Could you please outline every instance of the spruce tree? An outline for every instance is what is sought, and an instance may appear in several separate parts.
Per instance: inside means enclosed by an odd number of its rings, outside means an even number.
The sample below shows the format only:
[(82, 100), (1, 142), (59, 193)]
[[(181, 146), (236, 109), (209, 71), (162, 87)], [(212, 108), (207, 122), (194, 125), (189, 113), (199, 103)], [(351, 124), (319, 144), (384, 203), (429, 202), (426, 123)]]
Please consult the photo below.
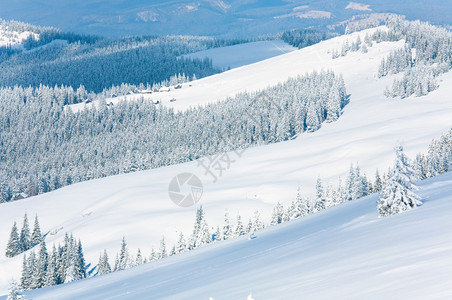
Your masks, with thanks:
[(106, 274), (111, 272), (111, 265), (110, 267), (107, 251), (105, 248), (103, 254), (100, 255), (97, 271), (97, 274), (100, 275)]
[(32, 246), (30, 230), (28, 220), (27, 213), (25, 213), (24, 217), (23, 224), (20, 235), (20, 243), (22, 252), (29, 250)]
[(39, 244), (42, 240), (42, 236), (40, 227), (38, 219), (38, 217), (36, 214), (34, 225), (33, 234), (32, 232), (31, 240), (32, 246), (35, 246)]
[(254, 229), (254, 227), (252, 219), (250, 218), (248, 223), (246, 227), (246, 233), (249, 233), (253, 231)]
[(7, 245), (5, 255), (7, 257), (13, 257), (21, 253), (21, 250), (19, 237), (16, 222), (14, 222)]
[(45, 284), (46, 274), (48, 266), (48, 254), (46, 246), (45, 241), (40, 242), (40, 249), (38, 253), (36, 268), (36, 272), (34, 272), (34, 284), (36, 288), (39, 288), (44, 287)]
[(274, 208), (273, 209), (271, 224), (272, 226), (275, 225), (282, 223), (284, 218), (284, 209), (282, 205), (278, 202)]
[(115, 266), (115, 271), (127, 269), (129, 262), (129, 253), (127, 248), (127, 244), (125, 238), (126, 237), (123, 237), (120, 250), (118, 257), (117, 266)]
[(237, 217), (236, 222), (234, 229), (234, 235), (237, 236), (245, 235), (246, 233), (246, 232), (241, 219), (241, 217), (238, 213)]
[(379, 173), (378, 168), (376, 171), (375, 178), (375, 182), (373, 186), (373, 192), (380, 192), (381, 190), (383, 185), (382, 180)]
[(301, 190), (299, 186), (297, 189), (297, 194), (295, 199), (292, 203), (288, 210), (287, 214), (290, 220), (291, 219), (295, 219), (301, 217), (301, 201), (302, 203)]
[(173, 245), (169, 253), (169, 256), (173, 256), (173, 255), (177, 254), (176, 251), (176, 247), (177, 246)]
[(163, 236), (160, 242), (159, 254), (159, 258), (161, 259), (167, 257), (167, 253), (165, 239)]
[(25, 298), (21, 295), (21, 290), (19, 285), (16, 281), (12, 281), (12, 282), (9, 289), (9, 293), (6, 299), (7, 300), (21, 300)]
[(224, 219), (222, 235), (222, 239), (225, 240), (226, 240), (232, 237), (233, 233), (232, 232), (232, 227), (230, 223), (229, 218), (228, 211), (226, 210), (224, 214)]
[(316, 184), (316, 200), (314, 208), (315, 212), (320, 211), (326, 208), (325, 203), (325, 199), (323, 187), (320, 177), (318, 177)]
[(353, 178), (351, 196), (352, 200), (355, 200), (365, 196), (368, 194), (367, 185), (365, 178), (360, 174), (360, 169), (358, 165), (357, 165), (354, 171), (354, 174)]
[(35, 289), (38, 288), (39, 281), (38, 272), (38, 261), (36, 255), (34, 251), (32, 251), (29, 256), (27, 261), (28, 271), (30, 275), (29, 287), (27, 288), (31, 289)]
[(77, 280), (82, 279), (86, 277), (85, 266), (85, 261), (82, 246), (80, 239), (79, 239), (75, 246), (74, 253), (75, 251), (74, 260), (74, 264), (76, 275)]
[(140, 265), (144, 263), (140, 248), (138, 248), (137, 253), (137, 255), (135, 261), (135, 266), (136, 266)]
[(205, 219), (204, 212), (202, 206), (197, 210), (196, 217), (192, 239), (192, 244), (193, 242), (192, 248), (196, 248), (197, 247), (211, 242), (213, 240), (212, 239), (207, 223)]
[(178, 254), (186, 251), (187, 248), (186, 243), (184, 236), (182, 232), (181, 231), (179, 237), (176, 250)]
[(255, 210), (253, 217), (252, 226), (249, 232), (252, 232), (257, 231), (264, 228), (265, 227), (263, 223), (260, 219), (260, 214), (258, 210)]
[(72, 263), (66, 270), (65, 274), (65, 278), (64, 283), (69, 283), (77, 280), (77, 275), (75, 269), (75, 267)]
[(151, 250), (151, 251), (149, 259), (150, 262), (154, 261), (158, 259), (157, 255), (153, 247)]
[(213, 235), (214, 242), (215, 241), (219, 241), (223, 240), (223, 237), (222, 230), (221, 230), (219, 225), (217, 225), (216, 229)]
[(26, 290), (30, 289), (31, 281), (31, 271), (28, 262), (27, 256), (24, 254), (22, 266), (21, 285), (22, 289)]
[(52, 286), (58, 284), (57, 269), (57, 254), (56, 249), (54, 244), (53, 249), (51, 254), (49, 254), (48, 261), (47, 270), (45, 275), (44, 286)]
[(394, 167), (391, 171), (389, 178), (385, 183), (381, 193), (381, 197), (377, 202), (377, 207), (381, 216), (386, 216), (396, 214), (416, 207), (422, 204), (418, 195), (413, 192), (412, 190), (417, 188), (412, 181), (414, 177), (414, 172), (410, 165), (407, 157), (403, 152), (402, 146), (396, 146), (396, 157)]
[(355, 171), (352, 163), (350, 166), (349, 173), (345, 182), (345, 195), (344, 199), (345, 201), (349, 201), (354, 200), (353, 195), (354, 195), (353, 188), (354, 190), (355, 176)]

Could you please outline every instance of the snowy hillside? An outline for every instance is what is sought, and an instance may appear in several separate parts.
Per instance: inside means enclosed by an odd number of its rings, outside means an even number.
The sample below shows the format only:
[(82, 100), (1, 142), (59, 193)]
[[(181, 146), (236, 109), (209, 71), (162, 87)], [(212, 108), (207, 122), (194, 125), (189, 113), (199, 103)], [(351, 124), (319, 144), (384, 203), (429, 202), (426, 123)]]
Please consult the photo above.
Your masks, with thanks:
[[(178, 232), (190, 233), (194, 220), (196, 207), (182, 208), (175, 205), (168, 197), (168, 184), (178, 174), (188, 172), (197, 175), (202, 181), (204, 189), (200, 204), (205, 208), (207, 220), (211, 227), (222, 222), (224, 209), (228, 209), (233, 219), (238, 211), (246, 221), (256, 208), (263, 213), (264, 219), (268, 220), (273, 205), (279, 201), (285, 204), (294, 199), (297, 187), (301, 184), (304, 194), (311, 194), (318, 175), (326, 182), (336, 183), (339, 176), (345, 177), (351, 163), (359, 162), (362, 171), (372, 178), (377, 167), (382, 173), (393, 163), (393, 147), (398, 141), (402, 142), (408, 155), (412, 157), (419, 152), (426, 152), (429, 142), (451, 128), (452, 122), (452, 72), (441, 76), (440, 88), (425, 97), (387, 100), (383, 95), (384, 87), (392, 82), (393, 76), (377, 79), (376, 73), (381, 59), (392, 50), (403, 46), (403, 42), (386, 42), (374, 45), (366, 54), (355, 52), (333, 60), (330, 51), (340, 48), (347, 39), (357, 39), (355, 35), (340, 37), (306, 48), (193, 82), (191, 87), (184, 85), (182, 89), (149, 95), (162, 100), (163, 104), (182, 110), (192, 105), (202, 104), (235, 95), (239, 91), (261, 89), (285, 80), (291, 76), (322, 69), (330, 69), (343, 74), (350, 100), (339, 120), (333, 123), (323, 125), (317, 132), (304, 134), (296, 139), (282, 143), (248, 149), (240, 158), (234, 153), (228, 153), (233, 161), (216, 182), (195, 162), (105, 178), (72, 185), (55, 191), (19, 201), (0, 205), (3, 226), (0, 231), (0, 291), (5, 292), (11, 278), (19, 279), (22, 254), (9, 260), (3, 256), (11, 226), (15, 220), (20, 223), (25, 210), (30, 217), (38, 214), (43, 232), (53, 232), (45, 238), (48, 246), (61, 241), (65, 232), (71, 232), (82, 241), (87, 262), (96, 263), (100, 252), (105, 248), (111, 253), (117, 253), (121, 239), (124, 235), (133, 254), (139, 246), (146, 256), (152, 247), (156, 248), (161, 237), (165, 235), (169, 244), (175, 241)], [(168, 102), (171, 97), (177, 98), (177, 102)]]
[[(138, 94), (106, 99), (106, 102), (115, 104), (122, 100), (130, 100), (142, 98), (151, 99), (155, 102), (159, 101), (163, 105), (180, 110), (184, 110), (199, 105), (203, 105), (234, 96), (238, 93), (246, 91), (251, 92), (265, 89), (266, 87), (273, 86), (285, 81), (290, 77), (294, 77), (315, 71), (331, 70), (346, 77), (366, 74), (366, 78), (358, 78), (375, 84), (374, 79), (381, 59), (387, 55), (393, 50), (403, 47), (403, 41), (397, 42), (386, 42), (374, 45), (367, 54), (357, 53), (352, 53), (340, 59), (332, 59), (331, 51), (340, 49), (347, 40), (351, 42), (356, 40), (358, 36), (363, 40), (365, 35), (386, 27), (382, 26), (343, 36), (324, 41), (309, 47), (294, 51), (241, 67), (195, 81), (183, 84), (181, 89), (170, 88), (170, 92), (158, 92), (150, 94)], [(247, 44), (209, 50), (215, 53), (222, 53), (225, 61), (232, 61), (236, 47), (241, 47), (245, 52), (242, 57), (252, 57), (254, 52), (259, 51), (260, 43)], [(99, 103), (94, 102), (89, 104), (81, 103), (70, 105), (71, 110), (76, 111)], [(177, 101), (171, 102), (174, 98)]]
[(246, 236), (209, 245), (191, 252), (171, 257), (135, 268), (62, 286), (47, 288), (27, 293), (27, 299), (183, 299), (246, 299), (250, 291), (256, 300), (271, 299), (376, 299), (452, 299), (452, 239), (452, 196), (452, 173), (421, 182), (420, 194), (424, 200), (423, 206), (405, 213), (379, 219), (375, 204), (377, 196), (373, 195), (335, 207), (317, 214), (258, 232), (257, 238), (249, 240)]

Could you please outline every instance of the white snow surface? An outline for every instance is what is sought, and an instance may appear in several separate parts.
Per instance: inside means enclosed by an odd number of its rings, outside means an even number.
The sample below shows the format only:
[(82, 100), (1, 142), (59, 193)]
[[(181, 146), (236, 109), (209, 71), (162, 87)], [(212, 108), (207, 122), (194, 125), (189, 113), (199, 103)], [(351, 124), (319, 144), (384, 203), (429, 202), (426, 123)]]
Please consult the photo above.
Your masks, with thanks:
[(231, 68), (231, 69), (258, 62), (272, 57), (291, 52), (298, 49), (280, 40), (273, 40), (269, 41), (260, 41), (229, 46), (210, 49), (189, 54), (182, 56), (186, 58), (199, 59), (210, 58), (214, 66), (223, 69)]
[[(387, 99), (383, 96), (384, 87), (392, 82), (393, 77), (377, 79), (376, 74), (380, 59), (392, 50), (403, 46), (403, 42), (374, 44), (366, 54), (358, 52), (333, 60), (329, 51), (340, 48), (347, 38), (351, 41), (363, 32), (326, 41), (316, 45), (196, 81), (178, 90), (150, 95), (151, 98), (163, 100), (164, 105), (172, 105), (177, 111), (225, 98), (243, 90), (254, 91), (285, 81), (289, 77), (315, 70), (328, 69), (343, 74), (350, 102), (337, 122), (323, 125), (317, 132), (301, 135), (297, 139), (277, 144), (249, 148), (240, 159), (233, 153), (228, 153), (234, 161), (216, 182), (193, 162), (140, 172), (109, 177), (72, 185), (55, 191), (12, 203), (0, 204), (0, 216), (3, 224), (0, 228), (0, 293), (5, 293), (12, 278), (19, 279), (23, 255), (8, 260), (3, 255), (13, 222), (17, 221), (20, 229), (24, 212), (27, 211), (30, 221), (38, 214), (43, 232), (59, 231), (53, 235), (49, 234), (46, 239), (48, 246), (61, 241), (65, 232), (71, 232), (82, 240), (86, 261), (96, 265), (101, 250), (107, 248), (111, 260), (119, 249), (121, 238), (125, 236), (132, 254), (140, 247), (143, 253), (148, 255), (151, 247), (158, 248), (159, 241), (164, 234), (169, 246), (175, 241), (180, 230), (187, 236), (191, 233), (195, 215), (196, 207), (182, 208), (173, 204), (168, 195), (168, 185), (172, 178), (182, 172), (194, 173), (203, 181), (204, 191), (200, 202), (205, 210), (209, 225), (215, 227), (223, 222), (224, 209), (228, 209), (233, 222), (238, 211), (246, 224), (255, 209), (260, 209), (264, 219), (268, 221), (274, 204), (278, 201), (286, 205), (295, 198), (297, 187), (301, 184), (303, 196), (311, 194), (318, 176), (322, 177), (324, 183), (336, 183), (339, 176), (344, 179), (351, 163), (359, 162), (362, 171), (372, 178), (377, 167), (382, 174), (394, 161), (393, 147), (398, 142), (402, 142), (408, 155), (412, 157), (419, 152), (426, 152), (428, 144), (452, 127), (452, 72), (441, 76), (440, 88), (423, 98)], [(245, 298), (251, 290), (247, 290), (242, 292)], [(176, 102), (169, 103), (170, 98), (177, 98)], [(214, 279), (216, 275), (212, 274), (207, 280)], [(418, 224), (419, 230), (423, 230), (423, 224)], [(320, 287), (319, 295), (324, 292)], [(277, 277), (273, 282), (280, 282)]]
[(257, 238), (250, 240), (245, 236), (204, 246), (193, 251), (167, 258), (132, 269), (60, 286), (34, 291), (26, 295), (28, 299), (86, 299), (210, 299), (248, 299), (282, 299), (448, 299), (452, 298), (452, 218), (452, 172), (444, 175), (421, 182), (419, 192), (425, 203), (416, 209), (397, 215), (382, 218), (378, 216), (375, 203), (378, 195), (373, 195), (338, 206), (304, 218), (266, 229), (257, 233)]

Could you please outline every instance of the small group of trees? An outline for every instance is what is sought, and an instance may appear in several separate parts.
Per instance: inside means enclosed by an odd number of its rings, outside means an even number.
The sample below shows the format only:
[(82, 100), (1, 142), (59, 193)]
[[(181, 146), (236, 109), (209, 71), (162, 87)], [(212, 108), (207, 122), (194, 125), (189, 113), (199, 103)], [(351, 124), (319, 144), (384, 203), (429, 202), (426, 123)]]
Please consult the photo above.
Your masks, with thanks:
[(337, 35), (337, 34), (328, 31), (324, 31), (313, 29), (295, 29), (286, 31), (282, 34), (281, 39), (285, 42), (291, 45), (300, 49), (306, 47), (313, 45), (320, 42), (331, 38)]
[(71, 235), (65, 234), (63, 245), (53, 246), (52, 251), (48, 251), (44, 240), (40, 243), (40, 247), (36, 254), (34, 250), (27, 255), (24, 255), (21, 282), (22, 289), (26, 290), (39, 288), (66, 283), (81, 279), (86, 277), (86, 268), (81, 241), (76, 239)]
[(412, 67), (414, 63), (414, 59), (412, 55), (412, 48), (405, 44), (405, 47), (391, 52), (388, 57), (382, 59), (378, 71), (378, 77), (380, 78), (386, 76), (390, 74), (397, 74), (408, 69)]
[(332, 57), (336, 58), (347, 55), (347, 53), (357, 51), (367, 52), (367, 47), (372, 46), (373, 42), (379, 43), (385, 41), (394, 41), (405, 40), (405, 46), (401, 49), (393, 50), (387, 57), (383, 58), (379, 66), (377, 74), (379, 78), (389, 75), (404, 72), (402, 79), (395, 79), (391, 87), (386, 87), (384, 93), (386, 97), (399, 97), (404, 98), (413, 95), (417, 97), (423, 96), (438, 88), (436, 77), (439, 75), (448, 71), (452, 68), (452, 34), (443, 28), (417, 21), (407, 21), (398, 16), (392, 16), (386, 23), (388, 30), (376, 30), (371, 34), (366, 34), (363, 44), (359, 36), (353, 43), (346, 40), (340, 51), (336, 50), (332, 50)]
[(13, 257), (26, 251), (31, 250), (29, 254), (24, 254), (22, 274), (20, 286), (23, 290), (34, 289), (73, 281), (86, 277), (85, 264), (82, 247), (80, 240), (76, 240), (73, 236), (65, 235), (63, 245), (53, 246), (51, 253), (47, 249), (45, 238), (41, 233), (38, 217), (35, 217), (34, 228), (31, 234), (26, 212), (23, 219), (23, 225), (19, 234), (15, 221), (12, 227), (10, 237), (8, 241), (5, 253), (6, 257)]
[(98, 264), (96, 270), (96, 275), (100, 275), (122, 270), (137, 266), (149, 262), (161, 259), (181, 253), (192, 250), (198, 247), (214, 242), (225, 240), (257, 231), (266, 227), (265, 223), (261, 219), (260, 213), (257, 209), (246, 225), (243, 223), (240, 214), (237, 215), (235, 224), (232, 223), (229, 217), (229, 213), (225, 211), (223, 226), (217, 226), (216, 230), (212, 230), (207, 223), (204, 210), (201, 205), (197, 210), (192, 233), (187, 239), (181, 231), (177, 241), (173, 246), (168, 247), (164, 235), (160, 241), (158, 249), (152, 248), (149, 257), (145, 257), (142, 253), (140, 249), (138, 249), (136, 256), (131, 255), (127, 246), (126, 240), (123, 236), (119, 253), (117, 253), (114, 264), (110, 264), (109, 257), (106, 249), (100, 254)]
[(373, 45), (371, 37), (370, 37), (367, 33), (363, 42), (360, 36), (357, 37), (355, 41), (351, 42), (347, 39), (343, 45), (342, 46), (340, 50), (335, 49), (331, 51), (332, 58), (335, 59), (345, 56), (350, 52), (355, 52), (360, 51), (363, 53), (367, 53), (368, 51), (368, 47), (370, 47)]
[(417, 21), (412, 22), (406, 21), (400, 18), (393, 18), (388, 23), (388, 27), (391, 35), (405, 40), (406, 46), (402, 49), (392, 51), (388, 57), (383, 59), (380, 65), (378, 73), (379, 77), (385, 76), (389, 74), (396, 74), (403, 71), (405, 72), (402, 79), (395, 79), (391, 87), (385, 88), (385, 97), (399, 97), (404, 98), (413, 95), (417, 97), (423, 96), (434, 90), (438, 87), (436, 79), (437, 76), (448, 71), (452, 68), (452, 34), (445, 29)]
[(414, 95), (417, 97), (424, 96), (428, 94), (432, 91), (437, 89), (438, 85), (436, 79), (435, 71), (435, 67), (426, 65), (419, 65), (419, 64), (405, 71), (402, 79), (394, 79), (393, 83), (391, 88), (387, 87), (385, 88), (384, 95), (387, 97), (401, 97), (402, 99), (409, 96)]
[(13, 224), (10, 235), (7, 245), (5, 253), (5, 257), (13, 257), (30, 249), (39, 244), (43, 241), (43, 237), (41, 233), (39, 222), (37, 216), (35, 217), (34, 228), (31, 234), (27, 215), (26, 212), (23, 219), (23, 224), (22, 228), (19, 233), (16, 222)]

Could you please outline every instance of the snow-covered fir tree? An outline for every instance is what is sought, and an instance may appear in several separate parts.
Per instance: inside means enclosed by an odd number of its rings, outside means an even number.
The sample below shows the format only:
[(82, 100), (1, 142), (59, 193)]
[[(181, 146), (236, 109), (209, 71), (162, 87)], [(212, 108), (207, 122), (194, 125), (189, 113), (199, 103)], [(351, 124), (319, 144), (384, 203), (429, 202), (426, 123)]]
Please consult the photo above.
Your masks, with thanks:
[(37, 256), (36, 267), (34, 272), (33, 273), (33, 286), (36, 288), (40, 288), (45, 286), (45, 282), (48, 265), (49, 256), (47, 250), (46, 244), (44, 240), (40, 243), (39, 251)]
[(326, 208), (325, 203), (325, 198), (323, 185), (319, 176), (316, 182), (316, 197), (315, 201), (314, 210), (315, 212), (320, 211)]
[(192, 242), (191, 247), (192, 249), (211, 242), (212, 240), (211, 234), (210, 234), (208, 225), (205, 219), (204, 211), (201, 205), (197, 210), (194, 228), (192, 236)]
[(29, 263), (28, 265), (29, 260), (27, 258), (26, 254), (24, 254), (22, 266), (21, 286), (24, 289), (26, 289), (30, 287), (31, 283), (31, 276), (32, 276), (31, 272), (32, 272), (31, 268), (29, 268)]
[(407, 157), (403, 152), (403, 147), (399, 145), (396, 148), (396, 157), (393, 169), (392, 169), (388, 179), (385, 183), (381, 192), (381, 196), (377, 203), (377, 208), (381, 216), (386, 216), (396, 214), (416, 207), (422, 204), (418, 195), (415, 194), (412, 190), (417, 188), (412, 181), (414, 177), (414, 171), (410, 165)]
[(57, 257), (58, 253), (54, 244), (53, 247), (51, 254), (49, 254), (47, 268), (44, 281), (44, 286), (51, 286), (55, 285), (59, 283), (58, 272), (57, 266), (58, 262)]
[(373, 192), (377, 192), (381, 191), (383, 185), (382, 180), (379, 173), (378, 168), (376, 171), (375, 177), (375, 181), (373, 187)]
[(297, 192), (297, 194), (295, 199), (292, 203), (287, 213), (290, 219), (295, 219), (308, 215), (311, 211), (310, 202), (306, 199), (302, 197), (300, 187), (298, 187)]
[(77, 280), (77, 275), (75, 269), (75, 267), (72, 263), (66, 270), (64, 278), (65, 278), (64, 283), (69, 283)]
[(214, 239), (215, 241), (219, 241), (223, 240), (223, 234), (222, 230), (218, 224), (216, 230), (214, 234)]
[(229, 239), (232, 237), (233, 237), (232, 225), (230, 224), (229, 215), (228, 211), (226, 210), (224, 214), (224, 220), (222, 234), (222, 239), (225, 240)]
[(35, 219), (33, 233), (32, 232), (31, 240), (32, 246), (35, 246), (40, 244), (42, 240), (42, 236), (40, 227), (38, 219), (38, 217), (36, 214)]
[(176, 252), (179, 253), (185, 252), (187, 250), (187, 246), (185, 238), (182, 232), (180, 232), (178, 241), (177, 243)]
[(20, 240), (17, 227), (16, 222), (14, 222), (7, 245), (5, 253), (6, 258), (7, 257), (13, 257), (21, 253), (21, 249)]
[(171, 248), (170, 253), (169, 251), (169, 256), (172, 256), (177, 254), (176, 250), (176, 246), (174, 244)]
[(19, 285), (16, 281), (12, 281), (10, 285), (9, 292), (8, 296), (7, 296), (6, 300), (21, 300), (25, 299), (21, 293), (21, 289)]
[(97, 274), (100, 275), (107, 274), (111, 272), (111, 267), (110, 265), (108, 256), (107, 251), (105, 248), (102, 254), (100, 255), (98, 264), (97, 269)]
[(271, 225), (273, 226), (282, 223), (284, 220), (285, 211), (284, 213), (284, 207), (278, 202), (274, 208), (273, 209), (272, 217), (271, 221)]
[(31, 236), (30, 231), (27, 213), (24, 214), (23, 225), (20, 234), (20, 241), (21, 251), (23, 252), (29, 250), (32, 246)]
[(155, 248), (152, 248), (150, 253), (149, 260), (150, 261), (154, 261), (158, 259), (158, 256), (154, 249)]
[(235, 226), (233, 232), (234, 230), (234, 236), (240, 236), (246, 234), (246, 231), (242, 222), (242, 220), (240, 214), (237, 214)]
[(114, 271), (125, 270), (129, 265), (129, 261), (130, 257), (126, 241), (124, 236), (121, 242), (121, 244), (120, 251), (117, 257), (115, 262)]
[(247, 232), (252, 232), (260, 230), (264, 228), (265, 226), (263, 222), (261, 220), (260, 214), (258, 210), (255, 210), (253, 215), (253, 219), (251, 223), (251, 227), (249, 231)]
[(145, 261), (141, 253), (140, 247), (139, 249), (138, 247), (137, 254), (135, 260), (135, 261), (134, 265), (137, 266), (143, 264)]
[(168, 255), (166, 248), (166, 244), (165, 239), (163, 236), (161, 240), (160, 239), (159, 255), (159, 259), (161, 259), (167, 257)]

